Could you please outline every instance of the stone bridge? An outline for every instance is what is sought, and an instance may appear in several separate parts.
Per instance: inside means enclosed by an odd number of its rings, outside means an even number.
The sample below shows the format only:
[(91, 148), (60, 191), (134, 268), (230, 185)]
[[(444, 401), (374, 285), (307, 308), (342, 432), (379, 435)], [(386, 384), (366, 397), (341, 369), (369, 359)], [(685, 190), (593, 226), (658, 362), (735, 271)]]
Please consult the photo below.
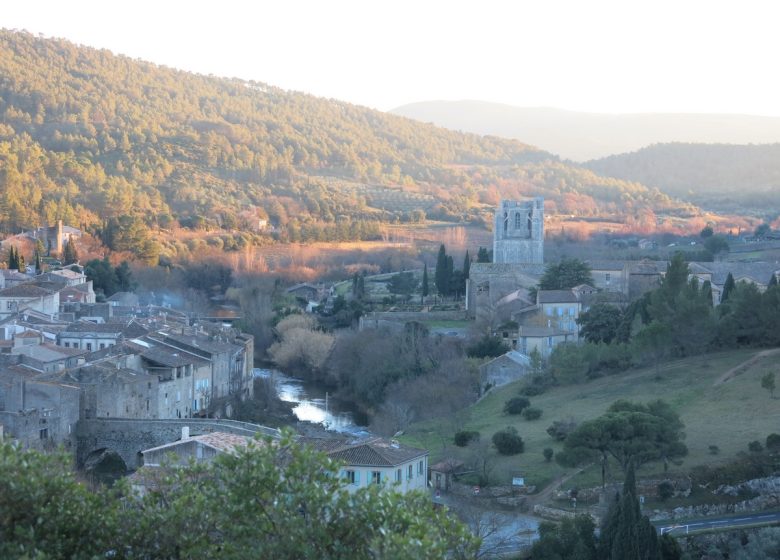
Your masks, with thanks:
[(107, 450), (115, 451), (122, 457), (128, 470), (134, 470), (140, 466), (139, 460), (141, 451), (181, 439), (182, 427), (189, 427), (190, 435), (200, 435), (212, 432), (225, 432), (252, 437), (256, 435), (277, 437), (281, 434), (278, 430), (255, 424), (225, 419), (208, 419), (200, 418), (156, 420), (109, 418), (78, 420), (74, 436), (75, 441), (77, 466), (81, 468), (90, 455)]

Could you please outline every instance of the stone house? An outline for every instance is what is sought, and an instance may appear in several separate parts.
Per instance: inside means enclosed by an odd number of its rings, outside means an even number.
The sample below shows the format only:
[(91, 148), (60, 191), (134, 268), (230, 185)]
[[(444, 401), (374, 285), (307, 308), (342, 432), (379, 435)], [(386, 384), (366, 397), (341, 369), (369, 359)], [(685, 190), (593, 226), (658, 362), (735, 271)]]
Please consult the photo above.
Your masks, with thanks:
[(7, 287), (0, 290), (0, 320), (5, 319), (28, 309), (49, 315), (53, 315), (59, 312), (60, 299), (59, 298), (59, 291), (54, 291), (36, 286), (28, 283)]
[(146, 334), (147, 330), (135, 321), (121, 322), (99, 323), (86, 320), (80, 320), (70, 324), (57, 335), (57, 344), (66, 348), (74, 348), (83, 349), (89, 352), (101, 350), (115, 345), (121, 340), (127, 338), (134, 338)]
[(526, 355), (514, 349), (500, 356), (499, 356), (480, 366), (481, 380), (483, 384), (490, 384), (493, 386), (500, 386), (517, 380), (530, 373), (530, 361), (527, 355)]
[(205, 462), (210, 461), (220, 454), (225, 453), (234, 453), (237, 448), (246, 447), (253, 439), (246, 436), (223, 432), (213, 432), (201, 435), (190, 436), (189, 427), (183, 427), (181, 439), (177, 441), (141, 451), (144, 467), (160, 467), (166, 464), (172, 465), (185, 465), (191, 460), (198, 462)]
[(527, 326), (520, 326), (518, 329), (517, 350), (526, 355), (530, 354), (534, 349), (538, 351), (543, 358), (547, 360), (555, 347), (562, 343), (575, 341), (576, 334), (569, 331), (565, 331), (553, 326), (549, 327)]

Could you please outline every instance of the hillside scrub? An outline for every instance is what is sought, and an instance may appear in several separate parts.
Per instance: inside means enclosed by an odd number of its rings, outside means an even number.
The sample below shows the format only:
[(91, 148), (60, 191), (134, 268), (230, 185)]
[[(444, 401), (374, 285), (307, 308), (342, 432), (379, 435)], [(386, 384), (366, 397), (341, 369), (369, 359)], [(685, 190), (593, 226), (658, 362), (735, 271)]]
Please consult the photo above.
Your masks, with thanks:
[(342, 102), (284, 90), (258, 82), (199, 75), (159, 66), (56, 39), (0, 30), (0, 75), (14, 77), (0, 84), (0, 171), (6, 179), (6, 202), (0, 210), (0, 231), (16, 232), (30, 224), (47, 224), (59, 219), (100, 234), (105, 245), (116, 251), (128, 250), (145, 262), (173, 254), (172, 243), (159, 239), (161, 231), (215, 232), (213, 243), (231, 251), (272, 242), (306, 242), (380, 239), (383, 224), (420, 221), (427, 218), (483, 224), (490, 221), (490, 207), (500, 200), (544, 195), (551, 211), (580, 216), (611, 215), (634, 221), (632, 206), (650, 206), (655, 226), (654, 212), (690, 215), (700, 210), (639, 184), (601, 176), (518, 141), (456, 132)]

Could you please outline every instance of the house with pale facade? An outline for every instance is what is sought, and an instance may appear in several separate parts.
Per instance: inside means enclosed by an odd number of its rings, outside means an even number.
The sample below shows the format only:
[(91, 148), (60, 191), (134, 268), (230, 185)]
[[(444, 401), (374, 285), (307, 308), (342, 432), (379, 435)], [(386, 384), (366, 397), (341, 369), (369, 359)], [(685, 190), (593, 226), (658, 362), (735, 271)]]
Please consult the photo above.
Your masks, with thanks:
[(47, 289), (27, 283), (10, 286), (0, 290), (0, 320), (2, 320), (27, 310), (35, 311), (52, 316), (59, 312), (60, 299), (59, 298), (59, 291), (55, 291)]
[(415, 490), (427, 490), (429, 451), (400, 444), (396, 441), (376, 438), (350, 440), (333, 438), (300, 438), (299, 442), (313, 447), (326, 453), (329, 458), (342, 464), (340, 475), (346, 484), (346, 488), (351, 492), (357, 491), (359, 488), (374, 485), (404, 493)]

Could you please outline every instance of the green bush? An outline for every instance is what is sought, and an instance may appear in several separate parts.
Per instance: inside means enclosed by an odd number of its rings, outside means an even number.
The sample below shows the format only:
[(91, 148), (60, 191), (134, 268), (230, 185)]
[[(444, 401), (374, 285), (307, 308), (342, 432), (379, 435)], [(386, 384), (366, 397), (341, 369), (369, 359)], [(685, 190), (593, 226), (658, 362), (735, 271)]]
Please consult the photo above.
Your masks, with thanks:
[(524, 397), (513, 397), (505, 402), (503, 410), (505, 414), (515, 415), (520, 414), (526, 409), (530, 406), (530, 400)]
[(665, 501), (670, 498), (674, 495), (674, 488), (673, 484), (669, 481), (662, 481), (658, 486), (658, 495), (661, 500)]
[(766, 439), (765, 446), (767, 450), (771, 452), (775, 452), (780, 451), (780, 434), (772, 433)]
[(542, 415), (542, 409), (530, 407), (523, 410), (522, 414), (525, 420), (530, 421), (539, 419)]
[(552, 448), (545, 448), (543, 451), (543, 455), (545, 459), (546, 462), (550, 462), (553, 458), (554, 452)]
[(473, 441), (480, 440), (480, 433), (477, 431), (460, 430), (454, 434), (454, 442), (456, 446), (462, 447), (466, 447)]
[(749, 451), (753, 453), (759, 453), (763, 451), (763, 448), (762, 443), (756, 440), (749, 443), (748, 446)]
[(498, 452), (503, 455), (513, 455), (521, 453), (524, 451), (524, 443), (522, 439), (518, 434), (516, 429), (512, 427), (506, 427), (506, 428), (495, 433), (492, 437), (492, 441)]
[(529, 384), (522, 387), (519, 391), (520, 395), (528, 397), (542, 395), (546, 390), (546, 386), (539, 384)]

